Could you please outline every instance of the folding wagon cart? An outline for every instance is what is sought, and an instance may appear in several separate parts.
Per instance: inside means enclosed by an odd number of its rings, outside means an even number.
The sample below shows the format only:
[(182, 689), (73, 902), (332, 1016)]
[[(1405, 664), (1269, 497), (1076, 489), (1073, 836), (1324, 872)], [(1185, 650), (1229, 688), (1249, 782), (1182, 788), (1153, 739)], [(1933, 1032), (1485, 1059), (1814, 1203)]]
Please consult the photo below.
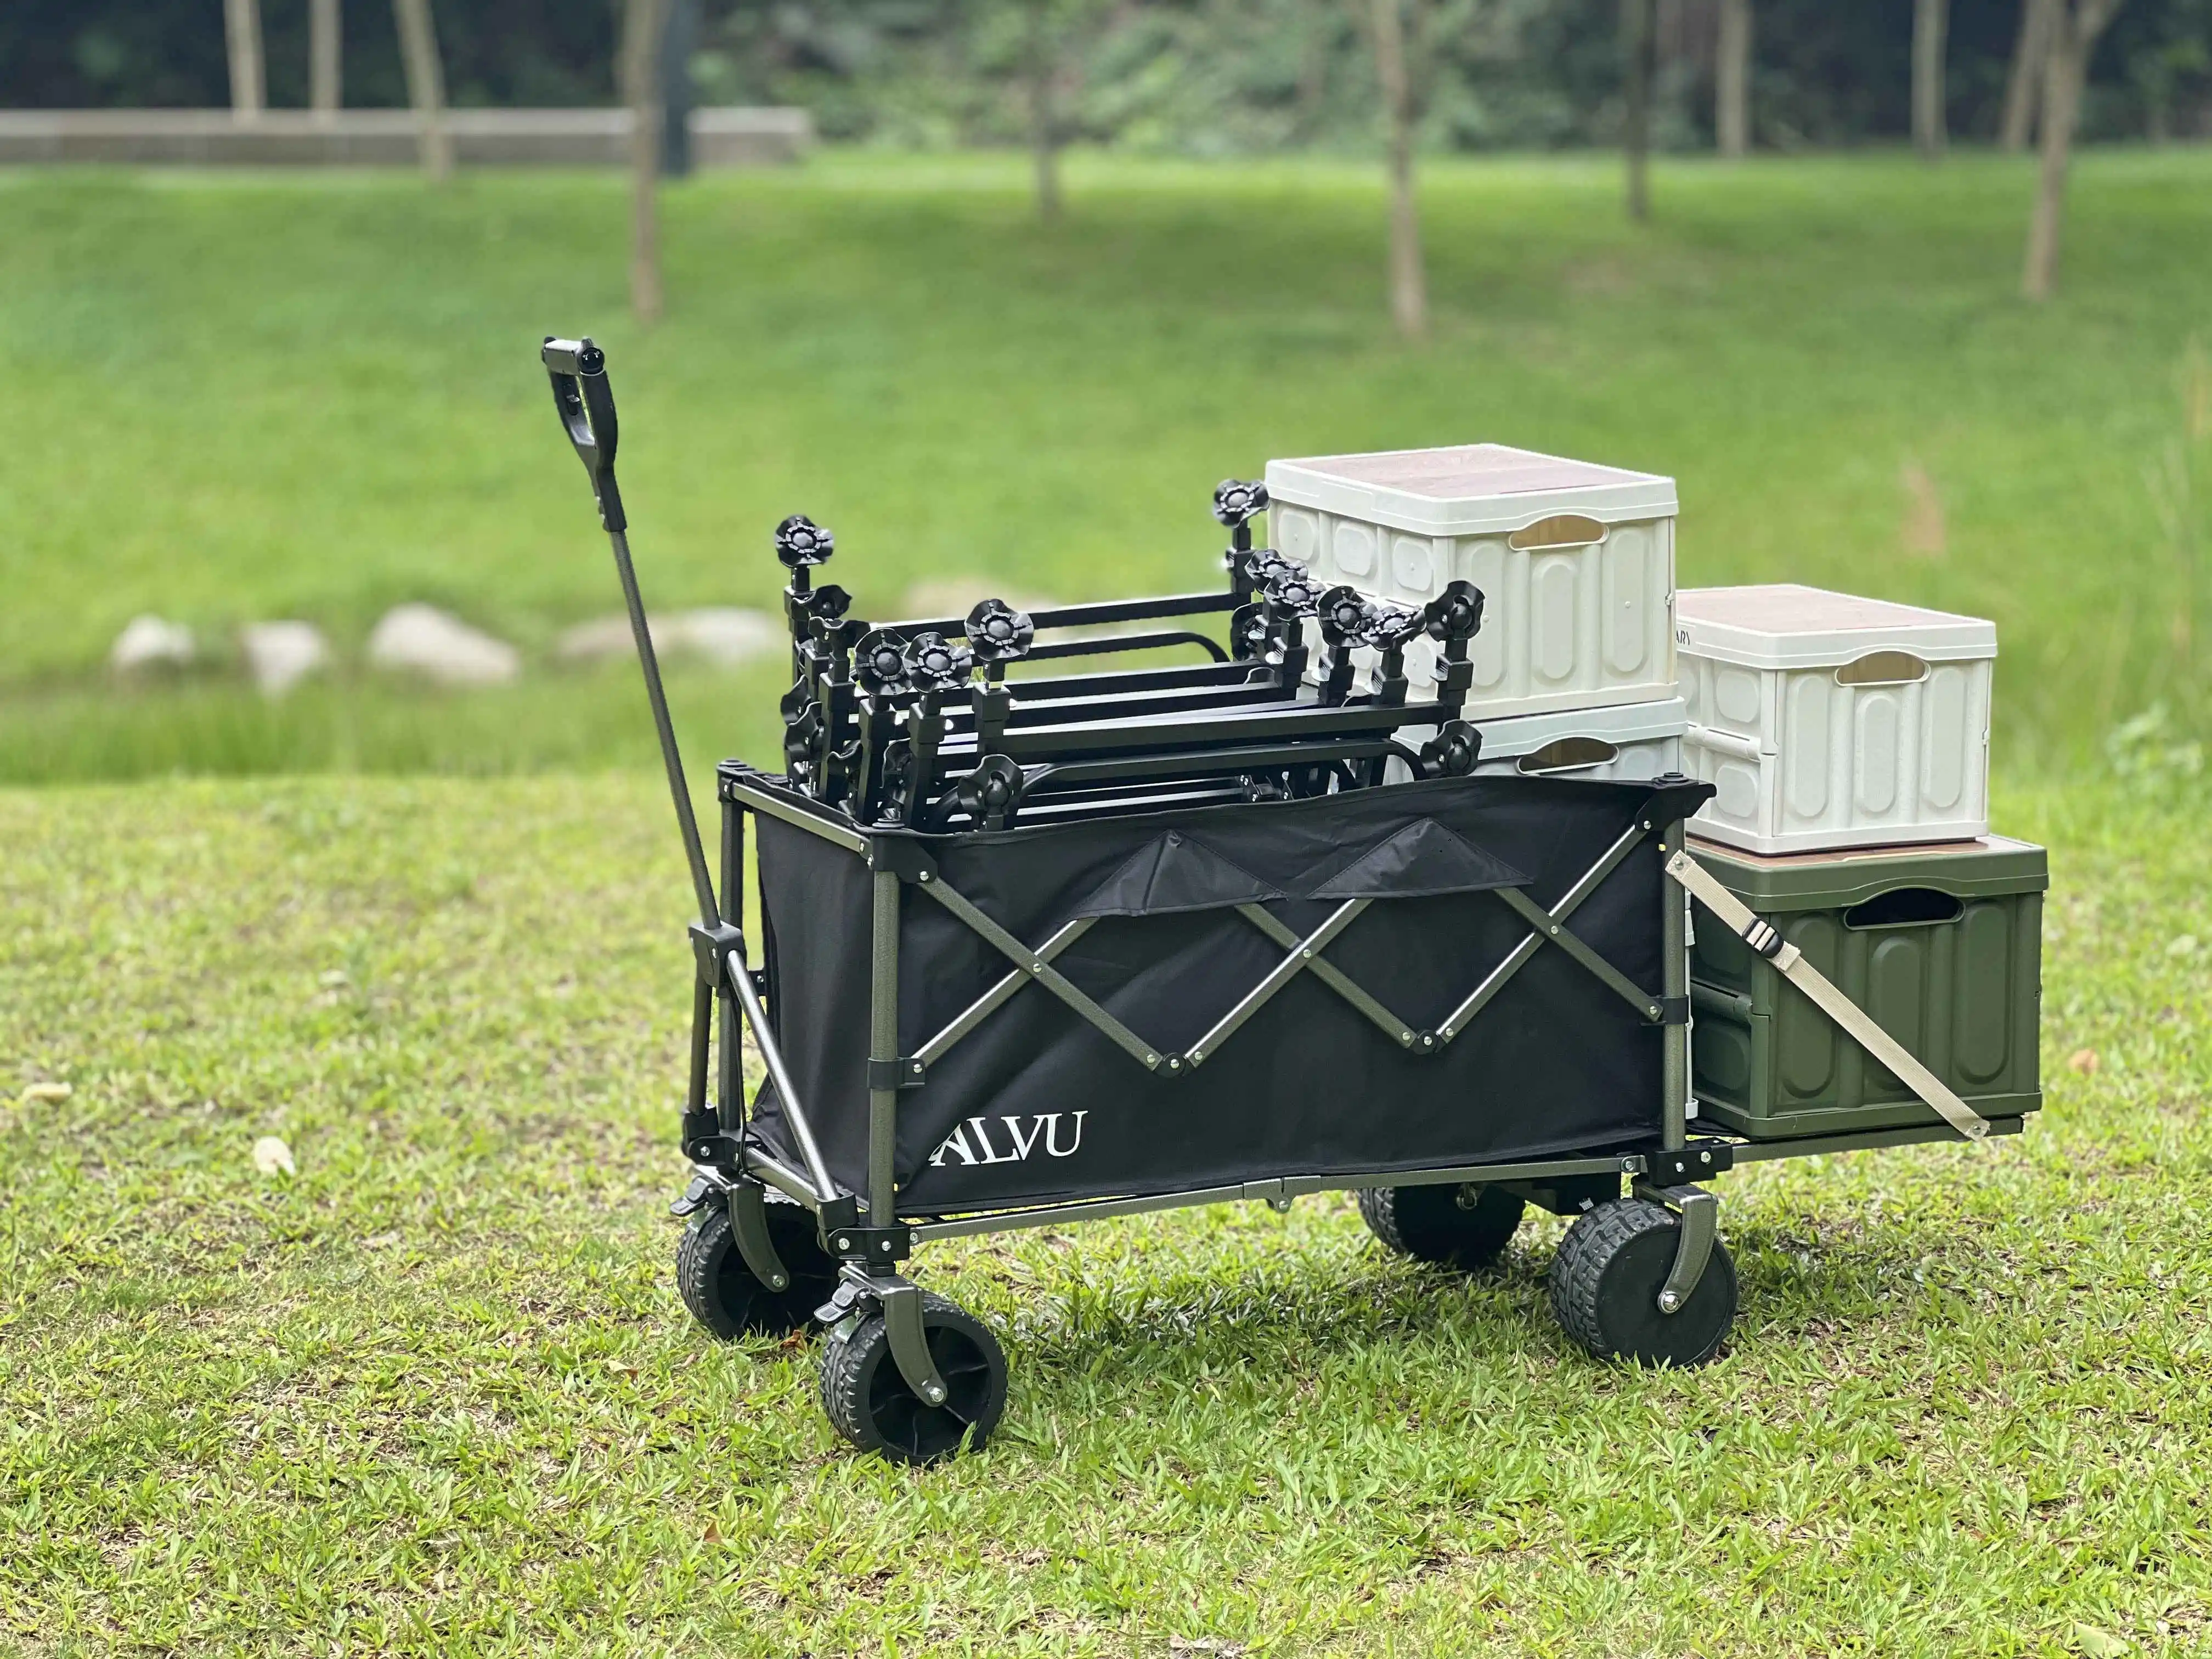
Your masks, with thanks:
[[(1686, 854), (1682, 826), (1712, 790), (1676, 774), (1639, 783), (1473, 775), (1481, 737), (1460, 714), (1483, 597), (1461, 582), (1420, 613), (1312, 588), (1249, 538), (1265, 490), (1224, 484), (1214, 508), (1232, 537), (1222, 590), (1023, 613), (988, 600), (967, 616), (872, 628), (811, 574), (835, 550), (828, 532), (800, 518), (778, 530), (793, 649), (782, 775), (722, 763), (719, 887), (696, 822), (630, 556), (614, 466), (617, 425), (603, 355), (590, 341), (547, 340), (542, 353), (565, 428), (591, 478), (631, 621), (699, 909), (684, 1154), (693, 1165), (678, 1275), (686, 1305), (717, 1336), (826, 1325), (821, 1392), (830, 1420), (854, 1445), (923, 1462), (987, 1439), (1006, 1403), (1005, 1358), (986, 1326), (902, 1270), (925, 1241), (1195, 1205), (1348, 1189), (1385, 1245), (1419, 1260), (1471, 1268), (1501, 1255), (1529, 1204), (1574, 1218), (1551, 1271), (1552, 1306), (1567, 1333), (1595, 1356), (1692, 1365), (1713, 1356), (1733, 1320), (1738, 1287), (1705, 1180), (1756, 1159), (2018, 1131), (2021, 1119), (1978, 1115)], [(1693, 892), (1747, 946), (1800, 987), (1938, 1112), (1942, 1121), (1769, 1142), (1691, 1133), (1689, 896)], [(1011, 665), (1159, 652), (1197, 649), (1204, 664), (1008, 678)], [(1435, 644), (1434, 682), (1413, 696), (1402, 655), (1417, 637)], [(757, 934), (741, 926), (748, 838), (758, 866)], [(749, 1028), (767, 1076), (748, 1103), (739, 1056)], [(1226, 617), (1227, 647), (1195, 623)]]

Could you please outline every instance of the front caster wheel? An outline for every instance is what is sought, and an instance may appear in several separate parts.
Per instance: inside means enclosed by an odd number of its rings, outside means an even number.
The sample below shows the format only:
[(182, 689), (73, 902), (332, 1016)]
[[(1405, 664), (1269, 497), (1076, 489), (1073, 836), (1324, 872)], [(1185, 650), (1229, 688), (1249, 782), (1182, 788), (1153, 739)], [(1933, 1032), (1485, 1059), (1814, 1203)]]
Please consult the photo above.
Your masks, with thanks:
[(1640, 1198), (1607, 1202), (1577, 1218), (1560, 1245), (1549, 1276), (1552, 1309), (1566, 1333), (1596, 1358), (1627, 1359), (1646, 1365), (1696, 1366), (1712, 1359), (1729, 1330), (1737, 1306), (1738, 1282), (1726, 1247), (1716, 1239), (1704, 1273), (1681, 1308), (1672, 1315), (1661, 1312), (1657, 1300), (1674, 1261), (1680, 1219), (1663, 1206)]
[(1492, 1185), (1425, 1185), (1362, 1189), (1357, 1196), (1360, 1215), (1380, 1241), (1392, 1250), (1419, 1261), (1468, 1272), (1492, 1264), (1502, 1255), (1522, 1221), (1526, 1204), (1522, 1198)]
[(834, 1332), (823, 1350), (820, 1379), (823, 1406), (833, 1425), (854, 1446), (898, 1462), (924, 1465), (983, 1445), (1004, 1412), (1007, 1390), (1006, 1359), (997, 1340), (986, 1326), (946, 1297), (926, 1291), (922, 1299), (922, 1323), (931, 1358), (949, 1390), (944, 1404), (931, 1407), (908, 1388), (894, 1359), (882, 1314), (868, 1313), (842, 1334)]
[(769, 1239), (793, 1280), (783, 1291), (773, 1291), (752, 1273), (738, 1248), (727, 1205), (717, 1201), (694, 1213), (684, 1234), (678, 1254), (677, 1279), (684, 1304), (700, 1324), (718, 1339), (727, 1340), (746, 1333), (781, 1335), (802, 1328), (836, 1287), (838, 1264), (821, 1249), (813, 1215), (801, 1206), (781, 1200), (763, 1205)]

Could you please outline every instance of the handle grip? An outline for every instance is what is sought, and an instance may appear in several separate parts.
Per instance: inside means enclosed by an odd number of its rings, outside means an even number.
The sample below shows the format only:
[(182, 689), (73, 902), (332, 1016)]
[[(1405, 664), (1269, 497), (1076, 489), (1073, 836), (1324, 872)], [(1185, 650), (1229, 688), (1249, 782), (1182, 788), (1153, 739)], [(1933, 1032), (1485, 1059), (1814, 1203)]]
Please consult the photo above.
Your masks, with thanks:
[(556, 406), (568, 436), (591, 481), (603, 527), (611, 532), (626, 530), (626, 520), (614, 471), (618, 432), (616, 409), (606, 375), (605, 354), (589, 337), (574, 340), (545, 337), (540, 357), (548, 373)]

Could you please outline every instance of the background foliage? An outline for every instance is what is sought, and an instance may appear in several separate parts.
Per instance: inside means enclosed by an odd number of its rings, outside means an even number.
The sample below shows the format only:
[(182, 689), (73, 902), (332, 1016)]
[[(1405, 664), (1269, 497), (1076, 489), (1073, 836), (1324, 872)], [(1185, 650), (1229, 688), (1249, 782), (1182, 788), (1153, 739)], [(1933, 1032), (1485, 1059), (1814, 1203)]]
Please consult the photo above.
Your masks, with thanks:
[[(702, 99), (806, 104), (828, 135), (912, 146), (1004, 141), (1021, 133), (1021, 112), (1009, 80), (1026, 17), (1042, 8), (1064, 64), (1062, 79), (1077, 136), (1119, 145), (1194, 154), (1367, 143), (1376, 117), (1360, 4), (1334, 0), (700, 0), (704, 17), (693, 79)], [(1551, 147), (1609, 142), (1618, 121), (1617, 0), (1423, 0), (1413, 6), (1428, 143), (1457, 149)], [(220, 105), (228, 99), (220, 11), (211, 0), (16, 0), (0, 9), (0, 106)], [(1912, 0), (1759, 0), (1753, 88), (1754, 130), (1762, 143), (1788, 148), (1893, 139), (1906, 132)], [(468, 104), (568, 104), (611, 101), (617, 0), (439, 0), (436, 17), (454, 99)], [(2212, 0), (2130, 0), (2098, 52), (2085, 130), (2091, 137), (2212, 131)], [(2017, 0), (1953, 0), (1948, 81), (1951, 128), (1968, 137), (1993, 135), (2020, 9)], [(1680, 147), (1710, 143), (1715, 0), (1660, 0), (1661, 142)], [(392, 15), (384, 0), (351, 0), (344, 23), (348, 100), (393, 106), (405, 101)], [(307, 0), (263, 0), (271, 97), (279, 106), (306, 101)]]

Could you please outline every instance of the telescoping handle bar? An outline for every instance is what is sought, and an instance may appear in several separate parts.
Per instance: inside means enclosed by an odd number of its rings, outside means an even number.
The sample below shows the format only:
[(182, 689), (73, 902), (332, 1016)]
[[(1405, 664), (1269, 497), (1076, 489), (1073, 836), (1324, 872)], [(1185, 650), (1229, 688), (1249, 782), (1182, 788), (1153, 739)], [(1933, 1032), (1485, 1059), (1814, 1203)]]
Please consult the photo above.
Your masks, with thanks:
[(606, 375), (605, 354), (589, 337), (572, 340), (545, 337), (540, 353), (563, 428), (591, 480), (602, 525), (608, 533), (641, 664), (703, 927), (714, 929), (721, 921), (668, 708), (664, 686), (627, 540), (627, 523), (614, 471), (618, 434), (616, 408)]

